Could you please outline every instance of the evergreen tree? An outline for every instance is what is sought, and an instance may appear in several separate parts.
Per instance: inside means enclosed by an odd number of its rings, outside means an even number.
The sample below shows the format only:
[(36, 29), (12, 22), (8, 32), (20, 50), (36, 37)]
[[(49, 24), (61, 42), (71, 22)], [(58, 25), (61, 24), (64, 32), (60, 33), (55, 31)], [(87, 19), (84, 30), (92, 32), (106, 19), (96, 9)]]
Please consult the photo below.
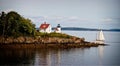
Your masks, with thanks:
[(5, 12), (1, 12), (3, 13), (0, 13), (0, 35), (4, 36), (5, 28), (6, 16)]
[(17, 13), (18, 12), (10, 11), (12, 12), (8, 12), (6, 15), (5, 12), (2, 12), (0, 16), (0, 36), (4, 36), (7, 37), (11, 36), (15, 37), (24, 36), (34, 36), (36, 31), (35, 29), (35, 25), (30, 21), (32, 20), (26, 19)]

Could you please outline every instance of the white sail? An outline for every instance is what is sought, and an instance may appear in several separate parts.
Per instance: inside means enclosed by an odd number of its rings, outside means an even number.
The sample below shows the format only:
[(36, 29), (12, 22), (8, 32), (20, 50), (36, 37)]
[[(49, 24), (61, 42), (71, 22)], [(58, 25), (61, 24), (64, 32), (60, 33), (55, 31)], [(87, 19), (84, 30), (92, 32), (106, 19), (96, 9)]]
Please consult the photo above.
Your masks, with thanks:
[(103, 30), (101, 30), (98, 35), (97, 41), (98, 40), (104, 41), (105, 40), (104, 35), (102, 31)]
[(102, 30), (97, 34), (97, 38), (95, 42), (95, 43), (104, 44), (105, 38), (104, 39), (104, 35), (102, 31)]

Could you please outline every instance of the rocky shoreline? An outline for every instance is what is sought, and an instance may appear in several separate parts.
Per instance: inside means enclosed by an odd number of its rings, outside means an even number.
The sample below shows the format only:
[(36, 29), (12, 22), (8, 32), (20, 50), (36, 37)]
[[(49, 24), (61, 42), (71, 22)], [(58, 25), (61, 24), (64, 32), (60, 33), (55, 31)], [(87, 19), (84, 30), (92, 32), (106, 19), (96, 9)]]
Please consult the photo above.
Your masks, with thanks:
[(51, 49), (58, 48), (79, 48), (92, 47), (98, 47), (99, 45), (99, 44), (85, 43), (83, 44), (10, 44), (0, 45), (0, 49), (24, 49), (37, 48), (53, 48)]
[(85, 39), (84, 38), (80, 38), (73, 36), (69, 38), (65, 38), (53, 37), (47, 37), (43, 38), (42, 36), (42, 38), (38, 36), (39, 37), (20, 37), (16, 38), (10, 37), (5, 39), (4, 44), (3, 42), (2, 38), (3, 39), (1, 36), (0, 44), (0, 48), (7, 48), (5, 49), (10, 48), (14, 48), (18, 49), (23, 48), (73, 48), (88, 47), (96, 47), (100, 45), (104, 45), (102, 44), (98, 44), (85, 41)]
[(84, 38), (80, 38), (73, 36), (70, 38), (66, 38), (52, 37), (42, 37), (36, 36), (38, 37), (22, 37), (14, 38), (12, 37), (4, 38), (4, 42), (3, 39), (3, 37), (1, 37), (0, 42), (0, 44), (67, 44), (65, 43), (70, 44), (75, 44), (82, 43), (86, 42)]

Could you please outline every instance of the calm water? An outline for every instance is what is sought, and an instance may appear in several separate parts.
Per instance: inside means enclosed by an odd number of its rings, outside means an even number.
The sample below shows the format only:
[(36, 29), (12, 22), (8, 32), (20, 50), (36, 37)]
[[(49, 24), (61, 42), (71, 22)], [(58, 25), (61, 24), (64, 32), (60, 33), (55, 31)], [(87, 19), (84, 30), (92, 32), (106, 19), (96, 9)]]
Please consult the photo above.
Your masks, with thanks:
[[(66, 49), (54, 49), (56, 50), (50, 49), (29, 49), (13, 50), (0, 50), (0, 66), (7, 66), (11, 65), (18, 66), (120, 66), (120, 40), (120, 32), (104, 32), (106, 41), (104, 42), (107, 44), (109, 44), (109, 46), (103, 46), (87, 48), (82, 48)], [(96, 38), (96, 31), (64, 31), (64, 33), (66, 33), (77, 36), (86, 38), (86, 41), (94, 41)]]

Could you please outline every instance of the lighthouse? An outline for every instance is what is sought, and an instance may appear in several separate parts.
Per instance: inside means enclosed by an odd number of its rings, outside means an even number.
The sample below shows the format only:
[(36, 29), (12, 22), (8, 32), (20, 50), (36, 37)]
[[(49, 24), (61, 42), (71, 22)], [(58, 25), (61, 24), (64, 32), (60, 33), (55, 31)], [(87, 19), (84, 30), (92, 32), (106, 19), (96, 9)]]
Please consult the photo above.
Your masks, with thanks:
[(61, 33), (61, 27), (59, 23), (55, 29), (56, 34), (57, 33)]

